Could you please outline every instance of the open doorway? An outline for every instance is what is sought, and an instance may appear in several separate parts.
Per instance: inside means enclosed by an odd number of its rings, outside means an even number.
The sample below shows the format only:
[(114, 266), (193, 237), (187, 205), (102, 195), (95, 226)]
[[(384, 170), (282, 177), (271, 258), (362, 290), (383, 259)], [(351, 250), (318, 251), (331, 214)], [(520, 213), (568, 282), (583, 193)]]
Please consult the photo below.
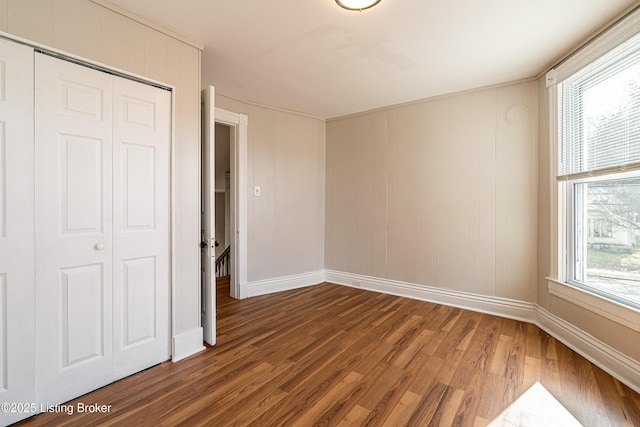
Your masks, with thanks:
[(248, 117), (244, 115), (215, 107), (215, 120), (216, 128), (225, 127), (224, 132), (225, 137), (228, 128), (229, 186), (229, 227), (225, 227), (225, 233), (226, 246), (230, 246), (229, 273), (229, 294), (231, 298), (240, 299), (249, 297), (247, 278), (247, 197), (246, 182)]
[(231, 260), (231, 153), (230, 149), (232, 138), (235, 138), (235, 128), (221, 123), (215, 123), (215, 234), (218, 245), (215, 250), (216, 298), (216, 307), (221, 307), (231, 302), (231, 286), (233, 270)]

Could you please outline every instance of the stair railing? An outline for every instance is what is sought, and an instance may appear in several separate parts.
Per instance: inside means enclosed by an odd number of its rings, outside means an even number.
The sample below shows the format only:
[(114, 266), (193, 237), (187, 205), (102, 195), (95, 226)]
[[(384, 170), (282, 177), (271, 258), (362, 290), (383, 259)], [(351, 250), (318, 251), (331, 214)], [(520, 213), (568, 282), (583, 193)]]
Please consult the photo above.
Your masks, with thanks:
[(228, 245), (227, 247), (216, 259), (215, 263), (215, 267), (216, 277), (221, 277), (229, 275), (230, 248)]

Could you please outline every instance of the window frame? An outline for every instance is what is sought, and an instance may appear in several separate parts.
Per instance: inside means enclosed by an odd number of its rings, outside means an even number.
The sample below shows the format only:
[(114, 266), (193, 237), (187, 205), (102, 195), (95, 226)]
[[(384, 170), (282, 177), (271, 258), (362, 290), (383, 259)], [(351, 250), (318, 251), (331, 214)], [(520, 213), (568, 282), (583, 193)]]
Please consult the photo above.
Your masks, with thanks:
[(571, 239), (570, 230), (574, 214), (570, 213), (568, 197), (572, 195), (569, 187), (577, 180), (599, 179), (614, 172), (622, 173), (627, 171), (640, 173), (640, 164), (627, 165), (627, 167), (605, 168), (594, 173), (587, 172), (559, 177), (557, 176), (559, 157), (559, 137), (558, 84), (586, 67), (621, 44), (640, 33), (640, 10), (628, 15), (563, 60), (546, 74), (545, 79), (548, 98), (548, 131), (550, 147), (548, 152), (549, 176), (549, 216), (550, 220), (549, 241), (549, 274), (547, 278), (549, 294), (581, 307), (634, 330), (640, 332), (640, 310), (599, 294), (588, 288), (581, 286), (574, 280), (569, 280), (574, 272), (570, 271), (569, 250)]
[[(622, 305), (628, 306), (636, 310), (640, 310), (640, 304), (632, 300), (629, 300), (619, 295), (610, 292), (597, 286), (592, 282), (587, 282), (586, 277), (582, 280), (579, 277), (576, 257), (578, 252), (584, 259), (588, 256), (584, 249), (578, 250), (578, 245), (586, 246), (586, 242), (582, 241), (578, 242), (578, 239), (583, 239), (588, 237), (584, 232), (579, 237), (576, 231), (577, 226), (576, 222), (578, 207), (576, 187), (578, 185), (604, 181), (633, 178), (640, 178), (640, 170), (632, 170), (630, 171), (621, 171), (616, 173), (598, 174), (594, 176), (564, 180), (558, 183), (565, 186), (565, 198), (564, 208), (566, 211), (566, 219), (565, 228), (567, 235), (566, 257), (565, 261), (567, 275), (565, 279), (567, 283), (575, 287), (580, 288)], [(588, 223), (586, 217), (586, 204), (582, 208), (583, 214), (582, 227), (586, 227)], [(580, 273), (586, 275), (586, 261), (582, 260), (584, 270)]]

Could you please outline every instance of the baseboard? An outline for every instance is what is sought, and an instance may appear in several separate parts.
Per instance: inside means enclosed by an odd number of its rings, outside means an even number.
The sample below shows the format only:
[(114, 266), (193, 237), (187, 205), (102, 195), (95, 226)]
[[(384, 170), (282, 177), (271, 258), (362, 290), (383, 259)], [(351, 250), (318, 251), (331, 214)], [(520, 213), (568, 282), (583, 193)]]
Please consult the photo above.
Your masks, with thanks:
[(532, 323), (535, 323), (536, 304), (506, 298), (486, 296), (470, 293), (420, 285), (399, 281), (379, 278), (331, 270), (325, 270), (325, 281), (342, 285), (354, 287), (440, 304), (451, 306)]
[(640, 362), (611, 347), (570, 323), (538, 306), (536, 322), (537, 326), (585, 358), (640, 394)]
[(248, 292), (250, 297), (268, 294), (288, 290), (295, 289), (318, 284), (324, 282), (324, 272), (320, 270), (318, 271), (305, 273), (294, 275), (286, 276), (263, 280), (250, 282), (248, 284)]
[(203, 342), (203, 327), (199, 327), (179, 334), (173, 337), (173, 353), (172, 361), (176, 362), (192, 355), (205, 349)]

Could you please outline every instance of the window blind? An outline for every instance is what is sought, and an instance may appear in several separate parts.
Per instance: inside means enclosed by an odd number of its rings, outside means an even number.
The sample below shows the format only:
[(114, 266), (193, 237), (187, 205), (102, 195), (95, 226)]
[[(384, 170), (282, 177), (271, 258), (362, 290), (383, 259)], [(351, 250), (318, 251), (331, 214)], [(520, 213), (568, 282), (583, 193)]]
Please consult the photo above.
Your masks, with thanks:
[(637, 35), (558, 84), (558, 177), (595, 173), (599, 171), (640, 166), (640, 35)]

